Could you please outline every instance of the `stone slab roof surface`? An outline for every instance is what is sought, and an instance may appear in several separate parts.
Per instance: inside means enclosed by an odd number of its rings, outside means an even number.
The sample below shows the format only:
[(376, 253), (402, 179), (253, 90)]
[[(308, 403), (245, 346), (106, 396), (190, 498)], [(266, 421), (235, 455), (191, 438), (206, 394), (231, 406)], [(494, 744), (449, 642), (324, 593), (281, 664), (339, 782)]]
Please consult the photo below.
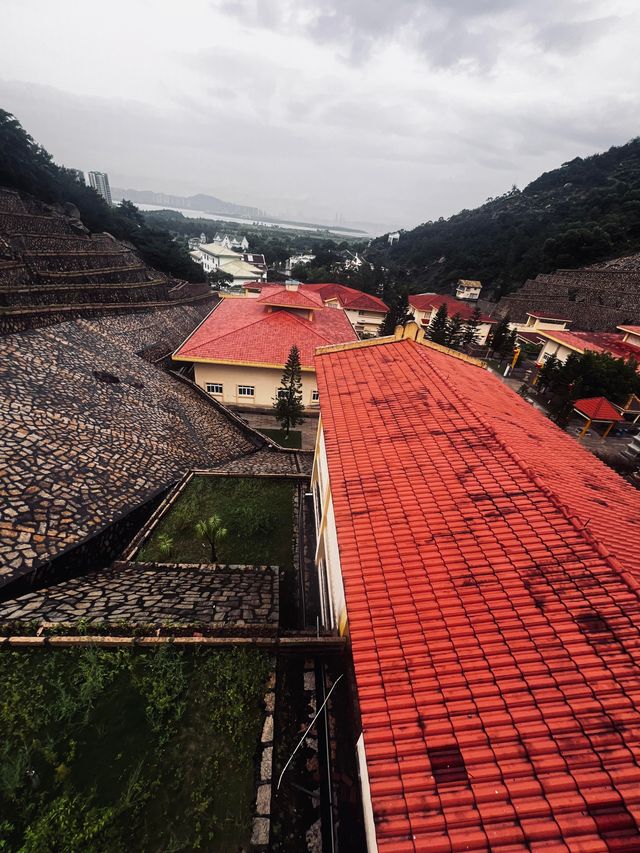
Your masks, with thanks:
[(257, 299), (242, 299), (223, 299), (220, 303), (175, 353), (174, 357), (181, 360), (227, 361), (243, 363), (253, 363), (268, 366), (284, 366), (292, 346), (297, 345), (300, 352), (301, 366), (312, 370), (315, 348), (326, 345), (354, 341), (357, 336), (344, 311), (333, 308), (322, 307), (314, 310), (312, 320), (285, 309), (272, 310)]
[(312, 283), (301, 285), (302, 290), (313, 290), (320, 294), (323, 300), (337, 298), (344, 308), (367, 310), (380, 313), (386, 313), (388, 309), (387, 305), (379, 298), (347, 286), (335, 283)]
[[(154, 340), (153, 323), (141, 330), (138, 319), (127, 316), (93, 320), (78, 320), (0, 338), (0, 399), (2, 495), (0, 513), (0, 584), (28, 572), (113, 522), (194, 467), (205, 468), (256, 449), (243, 430), (199, 392), (135, 355), (136, 350)], [(163, 313), (156, 326), (168, 329), (169, 315)]]
[(133, 563), (88, 574), (0, 604), (0, 623), (31, 622), (73, 623), (85, 618), (97, 623), (115, 623), (123, 620), (132, 625), (182, 624), (205, 623), (217, 628), (278, 627), (278, 571), (276, 567), (256, 566), (164, 565)]
[(319, 354), (316, 360), (325, 440), (378, 847), (394, 853), (457, 853), (461, 851), (630, 851), (640, 849), (640, 524), (640, 494), (488, 372), (413, 341), (403, 341)]
[(592, 420), (620, 421), (624, 420), (618, 409), (603, 396), (591, 398), (583, 398), (575, 401), (574, 406), (576, 410)]
[[(424, 294), (409, 295), (409, 304), (421, 311), (429, 311), (434, 308), (437, 310), (442, 304), (446, 304), (449, 317), (453, 316), (457, 313), (465, 320), (470, 319), (474, 311), (476, 306), (447, 295), (431, 293)], [(495, 322), (487, 314), (481, 314), (480, 321), (487, 323)]]

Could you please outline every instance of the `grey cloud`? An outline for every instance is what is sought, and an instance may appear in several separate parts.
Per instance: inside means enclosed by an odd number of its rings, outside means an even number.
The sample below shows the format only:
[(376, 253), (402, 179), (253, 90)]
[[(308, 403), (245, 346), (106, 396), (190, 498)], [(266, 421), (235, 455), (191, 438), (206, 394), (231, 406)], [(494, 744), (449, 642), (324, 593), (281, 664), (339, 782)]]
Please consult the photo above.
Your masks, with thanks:
[[(577, 7), (573, 0), (540, 0), (536, 4), (526, 0), (396, 0), (391, 4), (385, 0), (239, 0), (233, 4), (225, 0), (212, 0), (213, 7), (237, 18), (247, 25), (255, 24), (276, 31), (301, 35), (320, 45), (333, 45), (338, 56), (355, 65), (365, 63), (378, 47), (397, 42), (407, 46), (436, 68), (452, 68), (462, 65), (478, 72), (486, 72), (492, 68), (502, 48), (527, 33), (532, 43), (541, 48), (556, 49), (569, 42), (572, 50), (579, 50), (602, 35), (602, 26), (616, 18), (575, 20)], [(596, 7), (596, 0), (587, 0), (579, 5), (583, 17)]]

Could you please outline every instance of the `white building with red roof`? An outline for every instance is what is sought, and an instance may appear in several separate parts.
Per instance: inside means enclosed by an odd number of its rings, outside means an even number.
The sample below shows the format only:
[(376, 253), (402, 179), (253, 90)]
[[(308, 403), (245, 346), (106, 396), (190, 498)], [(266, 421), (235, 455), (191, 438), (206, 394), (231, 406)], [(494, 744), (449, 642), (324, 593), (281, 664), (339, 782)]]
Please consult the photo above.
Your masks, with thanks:
[(312, 483), (317, 519), (317, 554), (324, 623), (350, 637), (359, 728), (356, 734), (368, 850), (393, 853), (495, 853), (640, 851), (640, 493), (492, 375), (480, 362), (425, 341), (416, 325), (410, 323), (398, 336), (321, 349), (316, 356), (321, 412)]
[(350, 287), (335, 283), (314, 283), (301, 285), (303, 291), (309, 290), (320, 294), (325, 305), (342, 308), (346, 313), (357, 332), (361, 335), (374, 336), (378, 334), (385, 316), (388, 311), (388, 306), (379, 298)]
[(603, 332), (575, 331), (556, 329), (538, 329), (536, 333), (543, 346), (537, 358), (537, 364), (540, 368), (547, 360), (553, 356), (564, 363), (572, 352), (579, 355), (587, 351), (598, 353), (609, 353), (616, 358), (633, 359), (640, 364), (640, 327), (628, 326), (618, 326), (619, 332)]
[[(436, 315), (437, 311), (444, 303), (447, 307), (447, 312), (449, 317), (459, 314), (464, 321), (470, 319), (476, 306), (461, 301), (451, 296), (433, 293), (409, 295), (409, 311), (414, 317), (416, 321), (423, 329), (427, 329)], [(496, 321), (481, 312), (476, 341), (478, 345), (482, 346), (486, 344), (492, 326)]]
[(297, 284), (264, 286), (259, 296), (252, 298), (223, 298), (173, 355), (174, 361), (193, 364), (195, 383), (220, 401), (229, 405), (271, 407), (281, 380), (282, 372), (292, 346), (296, 344), (300, 353), (304, 407), (317, 407), (318, 396), (313, 356), (317, 347), (335, 343), (354, 341), (358, 337), (344, 310), (325, 306), (320, 296), (312, 291), (301, 291)]

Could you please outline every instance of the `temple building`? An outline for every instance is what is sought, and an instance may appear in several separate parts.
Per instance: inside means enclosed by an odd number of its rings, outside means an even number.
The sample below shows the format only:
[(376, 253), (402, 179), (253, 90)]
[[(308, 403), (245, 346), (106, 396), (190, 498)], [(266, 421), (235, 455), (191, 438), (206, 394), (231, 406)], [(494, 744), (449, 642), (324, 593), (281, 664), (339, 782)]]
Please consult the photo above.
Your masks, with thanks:
[(637, 851), (640, 822), (640, 493), (509, 389), (480, 362), (429, 342), (414, 322), (392, 337), (322, 348), (316, 356), (321, 415), (312, 477), (323, 622), (350, 638), (353, 660), (357, 748), (368, 850), (393, 853), (461, 853), (465, 851)]
[(292, 346), (296, 344), (300, 353), (304, 407), (318, 407), (318, 394), (313, 357), (316, 348), (327, 344), (354, 341), (357, 335), (345, 312), (338, 308), (326, 307), (318, 293), (299, 289), (297, 282), (261, 288), (261, 293), (253, 298), (224, 298), (173, 355), (174, 361), (192, 363), (195, 383), (223, 403), (229, 405), (271, 408), (281, 380), (283, 369)]

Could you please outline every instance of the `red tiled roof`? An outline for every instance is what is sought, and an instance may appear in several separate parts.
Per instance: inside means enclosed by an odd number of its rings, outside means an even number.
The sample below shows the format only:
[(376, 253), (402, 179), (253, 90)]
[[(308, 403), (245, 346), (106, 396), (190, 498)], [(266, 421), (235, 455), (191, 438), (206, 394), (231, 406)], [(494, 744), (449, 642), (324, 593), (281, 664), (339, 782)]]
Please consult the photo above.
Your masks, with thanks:
[(312, 368), (315, 348), (329, 344), (353, 341), (357, 336), (345, 313), (340, 309), (321, 307), (314, 310), (312, 320), (283, 308), (272, 310), (258, 298), (228, 298), (221, 301), (201, 324), (177, 350), (174, 357), (186, 360), (217, 360), (270, 365), (284, 365), (292, 345), (298, 345), (302, 367)]
[(490, 373), (440, 352), (406, 340), (317, 355), (316, 360), (322, 419), (378, 846), (381, 853), (457, 853), (461, 851), (628, 851), (640, 849), (640, 600), (632, 572), (640, 573), (640, 494)]
[(551, 320), (555, 320), (561, 322), (572, 322), (570, 319), (557, 317), (555, 316), (551, 316), (547, 314), (542, 314), (531, 312), (526, 312), (528, 316), (535, 318), (533, 319)]
[(343, 308), (366, 310), (387, 314), (388, 309), (387, 305), (379, 298), (347, 286), (335, 283), (313, 283), (302, 285), (304, 290), (312, 290), (320, 294), (324, 301), (334, 298), (337, 298)]
[[(417, 294), (409, 296), (409, 304), (421, 311), (431, 311), (434, 307), (436, 310), (443, 304), (447, 304), (448, 316), (454, 316), (457, 312), (465, 321), (472, 316), (475, 306), (446, 295), (431, 293), (425, 294)], [(494, 323), (497, 322), (485, 314), (481, 314), (480, 321), (486, 323)]]
[(640, 335), (640, 326), (632, 325), (621, 325), (616, 327), (624, 332), (629, 332), (635, 335)]
[(589, 332), (545, 330), (540, 330), (541, 335), (564, 344), (581, 352), (588, 350), (598, 353), (607, 352), (616, 357), (626, 359), (633, 358), (640, 362), (640, 347), (624, 342), (622, 334), (607, 332)]
[(575, 401), (574, 408), (591, 420), (622, 421), (623, 417), (615, 407), (603, 396), (591, 398), (583, 398)]
[(294, 290), (288, 289), (283, 285), (272, 285), (261, 289), (261, 295), (256, 302), (268, 305), (301, 308), (307, 308), (313, 310), (323, 307), (323, 302), (320, 296), (313, 292), (304, 292), (299, 288)]

